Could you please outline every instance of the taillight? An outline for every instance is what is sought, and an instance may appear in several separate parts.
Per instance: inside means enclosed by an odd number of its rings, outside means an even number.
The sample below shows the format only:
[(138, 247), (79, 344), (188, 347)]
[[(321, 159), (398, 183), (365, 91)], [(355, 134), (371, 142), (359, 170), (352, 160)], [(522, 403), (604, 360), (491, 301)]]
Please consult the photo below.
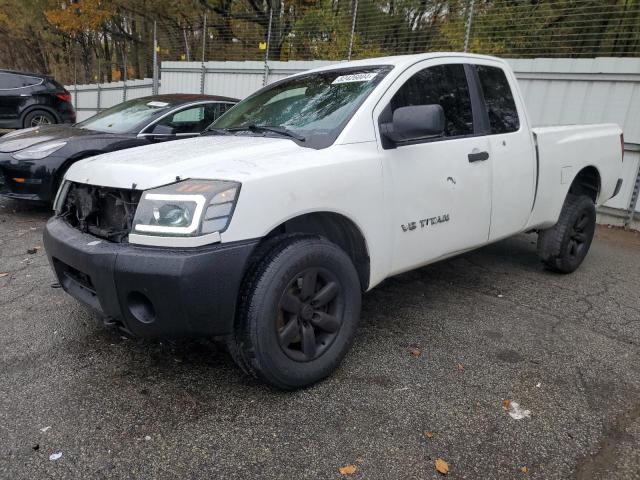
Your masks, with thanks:
[(59, 93), (55, 94), (56, 97), (63, 101), (67, 103), (71, 103), (71, 94), (67, 92), (63, 93)]
[(621, 155), (622, 161), (624, 158), (624, 135), (622, 134), (620, 134), (621, 151)]

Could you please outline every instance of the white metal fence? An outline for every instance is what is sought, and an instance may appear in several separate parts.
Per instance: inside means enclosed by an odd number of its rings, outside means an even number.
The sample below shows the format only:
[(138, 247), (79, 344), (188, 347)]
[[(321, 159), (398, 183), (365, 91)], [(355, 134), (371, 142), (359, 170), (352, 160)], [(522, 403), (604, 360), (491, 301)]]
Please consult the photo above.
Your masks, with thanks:
[[(598, 58), (592, 59), (538, 58), (534, 59), (509, 59), (519, 81), (532, 123), (537, 126), (544, 125), (613, 122), (622, 126), (626, 144), (623, 188), (619, 195), (606, 205), (622, 216), (634, 211), (640, 212), (639, 192), (640, 180), (640, 58)], [(235, 62), (162, 62), (159, 93), (202, 93), (244, 98), (264, 85), (298, 72), (336, 62), (322, 61), (269, 62), (267, 69), (263, 62), (253, 61)], [(153, 79), (146, 79), (104, 84), (66, 86), (72, 94), (80, 121), (103, 109), (117, 104), (124, 100), (153, 94)]]
[(68, 85), (64, 87), (71, 93), (74, 106), (77, 112), (77, 120), (81, 121), (105, 109), (116, 105), (126, 100), (145, 96), (152, 95), (153, 91), (152, 79), (145, 79), (141, 80), (134, 80), (97, 84), (75, 85)]

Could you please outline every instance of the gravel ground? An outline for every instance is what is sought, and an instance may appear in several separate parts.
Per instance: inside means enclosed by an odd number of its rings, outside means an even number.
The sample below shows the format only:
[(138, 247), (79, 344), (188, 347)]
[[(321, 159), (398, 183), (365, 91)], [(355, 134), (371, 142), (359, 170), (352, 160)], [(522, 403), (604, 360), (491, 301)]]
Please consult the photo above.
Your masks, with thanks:
[[(39, 246), (47, 211), (0, 199), (0, 479), (65, 478), (228, 478), (343, 479), (338, 468), (353, 464), (358, 470), (348, 478), (385, 479), (439, 478), (433, 463), (440, 457), (449, 464), (448, 478), (490, 479), (546, 478), (640, 478), (640, 234), (599, 227), (591, 252), (579, 272), (563, 277), (543, 271), (535, 253), (535, 235), (525, 235), (389, 280), (364, 297), (362, 326), (352, 352), (335, 375), (313, 388), (293, 393), (279, 393), (243, 376), (227, 355), (208, 342), (154, 343), (127, 339), (101, 326), (89, 312), (61, 290), (50, 288), (55, 280), (42, 249), (26, 253)], [(530, 411), (530, 416), (516, 421), (505, 408), (505, 400)]]

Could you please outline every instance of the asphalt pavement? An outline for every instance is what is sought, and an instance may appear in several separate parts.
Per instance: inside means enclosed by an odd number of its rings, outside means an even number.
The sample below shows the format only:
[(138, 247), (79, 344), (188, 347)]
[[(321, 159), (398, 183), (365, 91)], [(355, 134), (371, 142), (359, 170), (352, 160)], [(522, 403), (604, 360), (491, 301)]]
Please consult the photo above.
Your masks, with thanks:
[(55, 281), (41, 244), (47, 210), (0, 199), (0, 479), (78, 478), (187, 479), (418, 479), (445, 478), (434, 469), (437, 458), (447, 463), (449, 479), (537, 478), (640, 479), (640, 234), (600, 227), (584, 265), (572, 275), (556, 275), (542, 269), (535, 252), (535, 235), (524, 235), (388, 280), (364, 297), (361, 327), (354, 347), (339, 370), (327, 380), (304, 391), (280, 393), (242, 375), (225, 352), (209, 341), (165, 343), (131, 340), (103, 327), (92, 314), (60, 289), (50, 287)]

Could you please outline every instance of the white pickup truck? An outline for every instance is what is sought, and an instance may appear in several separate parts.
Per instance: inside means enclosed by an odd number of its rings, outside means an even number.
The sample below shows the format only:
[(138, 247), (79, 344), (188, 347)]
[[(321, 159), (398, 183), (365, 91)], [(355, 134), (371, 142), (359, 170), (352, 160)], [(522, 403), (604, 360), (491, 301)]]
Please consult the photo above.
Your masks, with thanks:
[(321, 380), (337, 367), (353, 341), (360, 315), (361, 295), (389, 277), (527, 231), (538, 231), (538, 251), (546, 268), (565, 273), (574, 271), (586, 256), (595, 230), (595, 207), (615, 196), (621, 187), (622, 131), (614, 124), (531, 128), (515, 76), (505, 61), (485, 56), (449, 53), (434, 53), (354, 61), (301, 73), (269, 85), (233, 107), (198, 138), (136, 148), (97, 156), (77, 163), (69, 169), (55, 201), (55, 216), (48, 222), (44, 236), (46, 250), (61, 285), (70, 294), (99, 311), (106, 321), (138, 337), (224, 336), (234, 359), (245, 371), (281, 389), (295, 389)]

